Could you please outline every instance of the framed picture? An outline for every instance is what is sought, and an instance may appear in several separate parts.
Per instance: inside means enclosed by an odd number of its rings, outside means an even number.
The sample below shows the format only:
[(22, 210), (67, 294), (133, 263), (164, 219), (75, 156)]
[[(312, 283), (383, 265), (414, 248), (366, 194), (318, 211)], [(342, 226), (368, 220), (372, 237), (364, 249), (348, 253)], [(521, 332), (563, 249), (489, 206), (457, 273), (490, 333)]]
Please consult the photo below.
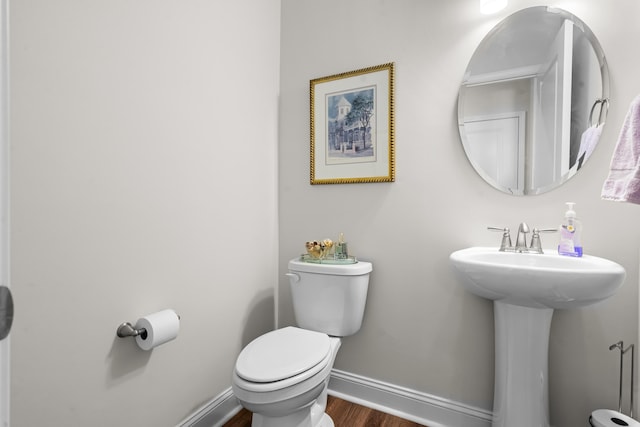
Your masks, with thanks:
[(315, 79), (310, 81), (311, 142), (310, 147), (310, 184), (372, 183), (377, 182), (391, 182), (395, 181), (394, 124), (394, 63), (389, 63), (363, 69)]

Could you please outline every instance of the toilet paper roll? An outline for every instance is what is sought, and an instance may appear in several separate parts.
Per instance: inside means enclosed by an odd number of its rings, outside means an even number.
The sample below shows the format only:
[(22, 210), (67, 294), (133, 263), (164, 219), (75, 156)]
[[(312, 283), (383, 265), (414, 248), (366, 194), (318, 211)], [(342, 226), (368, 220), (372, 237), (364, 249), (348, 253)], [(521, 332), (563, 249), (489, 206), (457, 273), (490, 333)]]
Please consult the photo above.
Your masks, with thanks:
[(137, 329), (144, 328), (146, 332), (136, 336), (136, 343), (142, 349), (147, 351), (152, 349), (176, 338), (178, 334), (180, 318), (171, 308), (150, 314), (139, 319), (136, 323), (135, 328)]

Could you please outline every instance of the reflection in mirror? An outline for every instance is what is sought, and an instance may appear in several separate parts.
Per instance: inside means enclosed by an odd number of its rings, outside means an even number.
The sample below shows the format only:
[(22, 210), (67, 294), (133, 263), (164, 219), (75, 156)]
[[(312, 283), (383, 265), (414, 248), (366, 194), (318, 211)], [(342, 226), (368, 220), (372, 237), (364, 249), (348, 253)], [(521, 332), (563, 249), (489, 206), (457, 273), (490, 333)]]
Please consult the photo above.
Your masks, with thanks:
[(540, 194), (561, 185), (581, 169), (597, 144), (607, 115), (609, 83), (608, 69), (602, 48), (589, 28), (575, 16), (563, 10), (549, 7), (532, 7), (517, 12), (501, 22), (483, 39), (469, 62), (459, 94), (458, 103), (458, 124), (464, 149), (473, 167), (492, 186), (504, 192), (515, 195)]

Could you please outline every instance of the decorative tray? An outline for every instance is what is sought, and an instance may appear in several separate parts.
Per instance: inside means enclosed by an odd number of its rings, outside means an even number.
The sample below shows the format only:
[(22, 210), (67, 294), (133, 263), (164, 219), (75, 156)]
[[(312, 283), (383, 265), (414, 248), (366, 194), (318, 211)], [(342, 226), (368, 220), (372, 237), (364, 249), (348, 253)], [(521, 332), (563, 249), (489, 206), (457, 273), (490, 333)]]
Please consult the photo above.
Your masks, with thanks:
[(315, 258), (307, 254), (302, 254), (300, 260), (305, 262), (319, 264), (330, 264), (337, 265), (354, 264), (358, 262), (355, 256), (349, 256), (344, 259), (338, 259), (331, 255), (325, 258)]

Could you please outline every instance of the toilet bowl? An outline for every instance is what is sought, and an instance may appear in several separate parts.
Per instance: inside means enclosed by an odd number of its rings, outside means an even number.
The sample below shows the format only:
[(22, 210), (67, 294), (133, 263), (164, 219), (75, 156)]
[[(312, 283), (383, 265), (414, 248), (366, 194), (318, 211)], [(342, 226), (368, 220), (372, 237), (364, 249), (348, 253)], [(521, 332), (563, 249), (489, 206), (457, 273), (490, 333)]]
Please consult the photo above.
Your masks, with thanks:
[[(341, 343), (340, 338), (330, 337), (325, 334), (293, 327), (287, 327), (262, 335), (250, 343), (240, 354), (234, 371), (232, 388), (235, 395), (243, 407), (254, 413), (252, 427), (299, 426), (330, 427), (334, 424), (324, 413), (326, 406), (326, 390), (334, 360)], [(324, 399), (318, 398), (324, 394)]]
[(334, 423), (326, 413), (327, 391), (331, 370), (341, 343), (341, 338), (354, 334), (360, 329), (363, 317), (370, 273), (372, 269), (371, 263), (358, 261), (348, 264), (315, 263), (305, 262), (302, 258), (289, 261), (289, 278), (297, 327), (289, 326), (266, 333), (249, 343), (239, 354), (232, 377), (232, 390), (241, 405), (252, 413), (252, 427), (334, 427)]
[(597, 409), (599, 410), (593, 411), (589, 419), (589, 427), (618, 427), (623, 426), (640, 427), (640, 423), (637, 421), (619, 412), (606, 409)]

